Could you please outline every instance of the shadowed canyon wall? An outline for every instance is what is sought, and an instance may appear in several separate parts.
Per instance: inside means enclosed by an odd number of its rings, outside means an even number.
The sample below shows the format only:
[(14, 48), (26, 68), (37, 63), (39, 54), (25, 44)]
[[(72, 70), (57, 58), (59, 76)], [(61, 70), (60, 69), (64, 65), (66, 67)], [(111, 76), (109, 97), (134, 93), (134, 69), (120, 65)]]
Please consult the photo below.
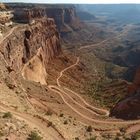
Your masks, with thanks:
[(127, 97), (121, 101), (112, 109), (111, 114), (112, 116), (116, 116), (117, 118), (130, 119), (136, 119), (140, 117), (140, 67), (139, 67), (136, 72), (133, 82), (133, 83), (128, 85), (128, 97)]
[(48, 17), (54, 18), (56, 24), (58, 28), (61, 33), (72, 32), (74, 30), (79, 30), (81, 28), (81, 24), (76, 14), (75, 8), (46, 8), (46, 13)]

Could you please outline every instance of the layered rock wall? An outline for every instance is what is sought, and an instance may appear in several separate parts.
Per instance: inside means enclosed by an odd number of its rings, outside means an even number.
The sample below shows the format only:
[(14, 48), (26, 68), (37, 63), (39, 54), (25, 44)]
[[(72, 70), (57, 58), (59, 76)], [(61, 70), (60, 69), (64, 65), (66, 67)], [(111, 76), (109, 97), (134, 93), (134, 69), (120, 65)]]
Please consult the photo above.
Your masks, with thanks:
[(38, 18), (46, 17), (53, 18), (55, 22), (60, 33), (67, 32), (72, 32), (74, 30), (79, 30), (81, 28), (81, 24), (80, 21), (77, 16), (76, 11), (74, 7), (64, 8), (56, 8), (58, 7), (52, 8), (48, 8), (49, 7), (45, 8), (35, 8), (27, 9), (23, 8), (21, 9), (15, 8), (14, 11), (14, 19), (16, 22), (27, 23), (32, 23), (32, 21)]
[(14, 19), (16, 22), (27, 23), (33, 22), (31, 21), (37, 18), (41, 18), (45, 16), (46, 16), (45, 11), (46, 10), (42, 8), (38, 8), (26, 9), (21, 9), (18, 8), (14, 9)]
[(54, 20), (49, 18), (44, 18), (40, 19), (37, 19), (35, 23), (31, 25), (27, 25), (17, 26), (13, 32), (3, 41), (0, 48), (0, 52), (3, 54), (3, 58), (4, 58), (8, 66), (12, 69), (16, 71), (22, 71), (24, 78), (45, 84), (46, 80), (47, 73), (46, 71), (48, 62), (55, 58), (57, 56), (61, 53), (61, 49), (60, 42), (59, 34), (54, 23)]
[(54, 18), (56, 24), (58, 28), (61, 33), (66, 32), (71, 32), (73, 30), (77, 30), (81, 28), (81, 24), (76, 14), (76, 12), (75, 8), (71, 7), (73, 8), (46, 8), (46, 13), (48, 17)]

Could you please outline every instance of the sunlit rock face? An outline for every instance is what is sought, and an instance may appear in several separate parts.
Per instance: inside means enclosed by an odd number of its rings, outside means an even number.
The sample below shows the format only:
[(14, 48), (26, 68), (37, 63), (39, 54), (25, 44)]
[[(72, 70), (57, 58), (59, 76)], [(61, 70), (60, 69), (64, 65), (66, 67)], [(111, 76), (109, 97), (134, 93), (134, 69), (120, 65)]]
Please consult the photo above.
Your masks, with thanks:
[(16, 71), (22, 71), (22, 73), (23, 77), (29, 80), (30, 80), (42, 83), (42, 84), (46, 84), (47, 77), (47, 73), (46, 71), (48, 62), (49, 62), (53, 59), (55, 59), (58, 55), (62, 53), (61, 50), (60, 39), (59, 34), (56, 28), (56, 26), (53, 19), (47, 18), (43, 17), (45, 18), (36, 19), (34, 23), (32, 24), (25, 24), (25, 25), (21, 27), (19, 26), (14, 30), (12, 34), (7, 37), (5, 41), (1, 44), (0, 50), (3, 55), (4, 58), (12, 69)]

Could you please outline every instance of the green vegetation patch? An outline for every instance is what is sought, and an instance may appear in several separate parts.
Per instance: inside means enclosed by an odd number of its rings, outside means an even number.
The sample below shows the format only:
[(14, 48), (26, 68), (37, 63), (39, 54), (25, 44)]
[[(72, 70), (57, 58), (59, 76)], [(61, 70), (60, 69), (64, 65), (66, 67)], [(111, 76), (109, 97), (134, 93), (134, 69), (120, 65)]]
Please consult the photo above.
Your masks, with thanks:
[(28, 136), (27, 140), (42, 140), (42, 138), (37, 132), (33, 131), (28, 135)]
[(3, 118), (12, 118), (12, 116), (11, 112), (6, 112), (5, 114), (4, 112)]

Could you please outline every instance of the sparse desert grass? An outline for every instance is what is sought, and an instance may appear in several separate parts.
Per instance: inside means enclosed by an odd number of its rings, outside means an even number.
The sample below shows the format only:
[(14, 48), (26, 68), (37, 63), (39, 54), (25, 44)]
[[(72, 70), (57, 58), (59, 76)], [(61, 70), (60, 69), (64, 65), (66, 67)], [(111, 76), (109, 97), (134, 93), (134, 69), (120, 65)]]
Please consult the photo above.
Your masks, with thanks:
[(69, 123), (68, 122), (66, 119), (64, 122), (65, 125)]
[(62, 113), (60, 113), (59, 117), (63, 117), (65, 115)]
[(12, 116), (11, 112), (6, 112), (5, 114), (4, 112), (3, 118), (12, 118)]
[(28, 135), (28, 136), (27, 140), (42, 140), (42, 138), (37, 132), (33, 131)]
[(92, 137), (88, 139), (86, 140), (96, 140), (96, 137)]
[(92, 132), (92, 126), (87, 126), (86, 129), (87, 132)]
[(98, 81), (95, 85), (95, 82), (88, 85), (90, 86), (87, 89), (87, 94), (91, 96), (96, 103), (103, 107), (111, 108), (122, 99), (127, 95), (127, 87), (126, 83), (122, 82), (124, 81), (118, 80), (108, 80), (102, 79), (104, 80)]
[(4, 134), (1, 130), (0, 133), (0, 137), (4, 136)]
[(50, 116), (53, 114), (51, 110), (48, 110), (45, 114), (45, 115)]
[(48, 122), (47, 127), (51, 127), (53, 125), (52, 122)]
[(134, 140), (139, 140), (140, 138), (140, 131), (137, 132), (131, 136), (131, 139)]

